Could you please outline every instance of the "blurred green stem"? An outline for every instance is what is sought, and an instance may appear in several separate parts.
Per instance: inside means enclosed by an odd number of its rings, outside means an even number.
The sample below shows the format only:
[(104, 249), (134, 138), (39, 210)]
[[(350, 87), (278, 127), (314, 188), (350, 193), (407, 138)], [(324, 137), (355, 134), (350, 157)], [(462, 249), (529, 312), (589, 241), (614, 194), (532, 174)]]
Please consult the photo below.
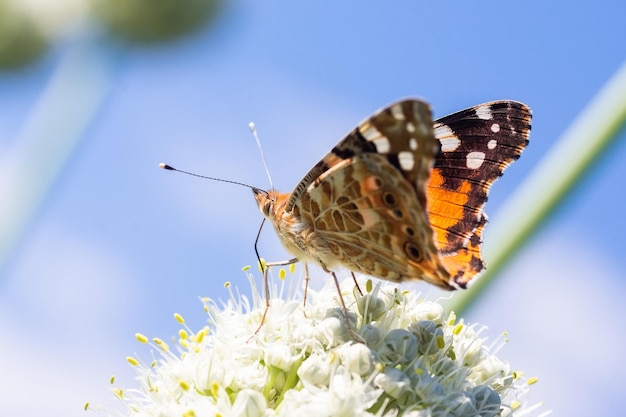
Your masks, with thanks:
[(19, 135), (7, 153), (0, 160), (0, 276), (6, 271), (7, 263), (31, 222), (40, 209), (51, 188), (58, 180), (60, 175), (109, 89), (113, 60), (111, 54), (100, 43), (100, 36), (84, 30), (75, 35), (72, 45), (64, 48), (64, 52)]
[(597, 94), (538, 165), (504, 205), (494, 218), (490, 225), (489, 245), (485, 244), (485, 257), (488, 262), (488, 269), (469, 290), (456, 293), (448, 302), (448, 307), (458, 313), (466, 311), (513, 256), (574, 188), (577, 181), (585, 174), (589, 172), (592, 164), (618, 135), (620, 130), (626, 121), (626, 62)]

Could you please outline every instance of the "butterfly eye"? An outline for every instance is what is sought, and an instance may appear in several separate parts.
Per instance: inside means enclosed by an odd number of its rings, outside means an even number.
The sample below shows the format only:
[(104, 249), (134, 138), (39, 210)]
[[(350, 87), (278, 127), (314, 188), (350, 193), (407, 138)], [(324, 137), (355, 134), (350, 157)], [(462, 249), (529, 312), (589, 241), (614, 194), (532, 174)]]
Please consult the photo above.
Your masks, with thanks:
[(272, 209), (274, 202), (271, 198), (267, 197), (261, 206), (261, 209), (262, 213), (265, 217), (269, 217), (269, 216), (272, 211)]
[(404, 250), (410, 259), (414, 261), (419, 262), (422, 260), (422, 254), (418, 247), (413, 243), (409, 241), (407, 241), (404, 245)]

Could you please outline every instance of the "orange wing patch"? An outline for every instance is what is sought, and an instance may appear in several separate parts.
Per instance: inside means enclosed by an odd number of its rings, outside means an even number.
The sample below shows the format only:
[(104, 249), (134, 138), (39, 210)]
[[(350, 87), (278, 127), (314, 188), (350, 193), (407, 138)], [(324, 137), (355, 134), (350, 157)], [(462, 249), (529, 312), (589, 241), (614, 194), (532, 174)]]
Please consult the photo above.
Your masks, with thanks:
[[(484, 266), (480, 251), (481, 237), (485, 221), (478, 210), (468, 205), (474, 184), (466, 180), (458, 182), (457, 187), (453, 189), (444, 188), (444, 179), (439, 169), (435, 168), (432, 172), (427, 188), (428, 207), (430, 224), (434, 232), (435, 243), (438, 248), (443, 264), (450, 274), (451, 281), (464, 288), (471, 279), (481, 272)], [(477, 220), (474, 228), (459, 227), (462, 223), (467, 221), (470, 217)], [(453, 229), (458, 231), (452, 237), (450, 233)], [(473, 216), (468, 216), (468, 211), (473, 212)]]
[(442, 255), (442, 261), (451, 276), (451, 280), (464, 289), (469, 282), (483, 271), (485, 266), (481, 253), (482, 234), (486, 218), (476, 229), (470, 238), (467, 247), (461, 249), (455, 253), (447, 256)]
[(442, 254), (444, 254), (455, 251), (463, 247), (459, 245), (452, 246), (448, 236), (449, 231), (463, 221), (465, 215), (466, 205), (469, 199), (469, 193), (471, 190), (471, 184), (467, 181), (460, 182), (457, 189), (447, 189), (442, 187), (444, 180), (439, 169), (436, 168), (432, 170), (430, 179), (427, 188), (427, 198), (430, 217), (430, 223), (434, 230), (435, 234), (435, 240)]

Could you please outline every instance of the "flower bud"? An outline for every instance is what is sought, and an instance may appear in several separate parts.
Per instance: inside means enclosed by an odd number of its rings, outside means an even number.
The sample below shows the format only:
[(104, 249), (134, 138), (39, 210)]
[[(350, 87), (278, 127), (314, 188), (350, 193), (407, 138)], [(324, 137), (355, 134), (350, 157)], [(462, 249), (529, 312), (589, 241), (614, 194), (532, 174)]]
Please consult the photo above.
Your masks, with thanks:
[(395, 399), (403, 402), (414, 395), (411, 388), (411, 380), (405, 373), (395, 368), (387, 366), (383, 372), (377, 375), (374, 379), (374, 384), (383, 389), (386, 394)]
[(500, 413), (501, 403), (501, 398), (497, 392), (485, 385), (478, 385), (471, 390), (475, 398), (476, 407), (481, 417), (494, 417)]
[(261, 393), (251, 389), (244, 389), (238, 393), (234, 401), (232, 410), (233, 416), (242, 417), (261, 417), (266, 413), (267, 405), (265, 399)]
[(384, 340), (384, 344), (381, 349), (380, 356), (383, 361), (388, 364), (394, 366), (398, 364), (406, 364), (412, 362), (416, 358), (418, 351), (418, 341), (416, 337), (405, 329), (392, 329), (387, 335)]
[(319, 387), (326, 385), (329, 383), (331, 372), (329, 364), (317, 355), (313, 355), (303, 361), (297, 372), (298, 377), (302, 380), (303, 383), (307, 383)]
[(433, 321), (427, 320), (422, 320), (411, 325), (409, 329), (417, 338), (419, 341), (419, 351), (421, 354), (428, 355), (438, 352), (440, 349), (438, 342), (438, 337), (441, 341), (443, 338), (443, 331)]
[(339, 350), (342, 360), (342, 364), (344, 364), (350, 372), (357, 374), (360, 376), (364, 376), (369, 374), (373, 368), (373, 359), (371, 350), (365, 345), (361, 343), (356, 343), (354, 344), (348, 344), (343, 346)]

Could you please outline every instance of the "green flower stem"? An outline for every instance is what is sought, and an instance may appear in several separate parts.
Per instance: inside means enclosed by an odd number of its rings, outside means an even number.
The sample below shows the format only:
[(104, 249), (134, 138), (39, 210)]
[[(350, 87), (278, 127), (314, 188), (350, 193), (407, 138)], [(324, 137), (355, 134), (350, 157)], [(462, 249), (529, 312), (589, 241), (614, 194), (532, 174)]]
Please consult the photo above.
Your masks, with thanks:
[(550, 151), (500, 210), (489, 226), (490, 237), (485, 246), (485, 257), (488, 263), (488, 269), (469, 290), (456, 293), (450, 300), (448, 307), (459, 313), (465, 312), (513, 256), (574, 188), (575, 184), (584, 174), (589, 173), (594, 162), (617, 136), (626, 121), (626, 62), (598, 93)]
[(0, 171), (0, 255), (0, 273), (3, 272), (14, 249), (27, 230), (28, 225), (37, 213), (68, 162), (109, 89), (111, 78), (112, 56), (100, 46), (98, 36), (82, 32), (76, 44), (65, 53), (40, 96), (20, 134), (7, 154), (3, 155)]

